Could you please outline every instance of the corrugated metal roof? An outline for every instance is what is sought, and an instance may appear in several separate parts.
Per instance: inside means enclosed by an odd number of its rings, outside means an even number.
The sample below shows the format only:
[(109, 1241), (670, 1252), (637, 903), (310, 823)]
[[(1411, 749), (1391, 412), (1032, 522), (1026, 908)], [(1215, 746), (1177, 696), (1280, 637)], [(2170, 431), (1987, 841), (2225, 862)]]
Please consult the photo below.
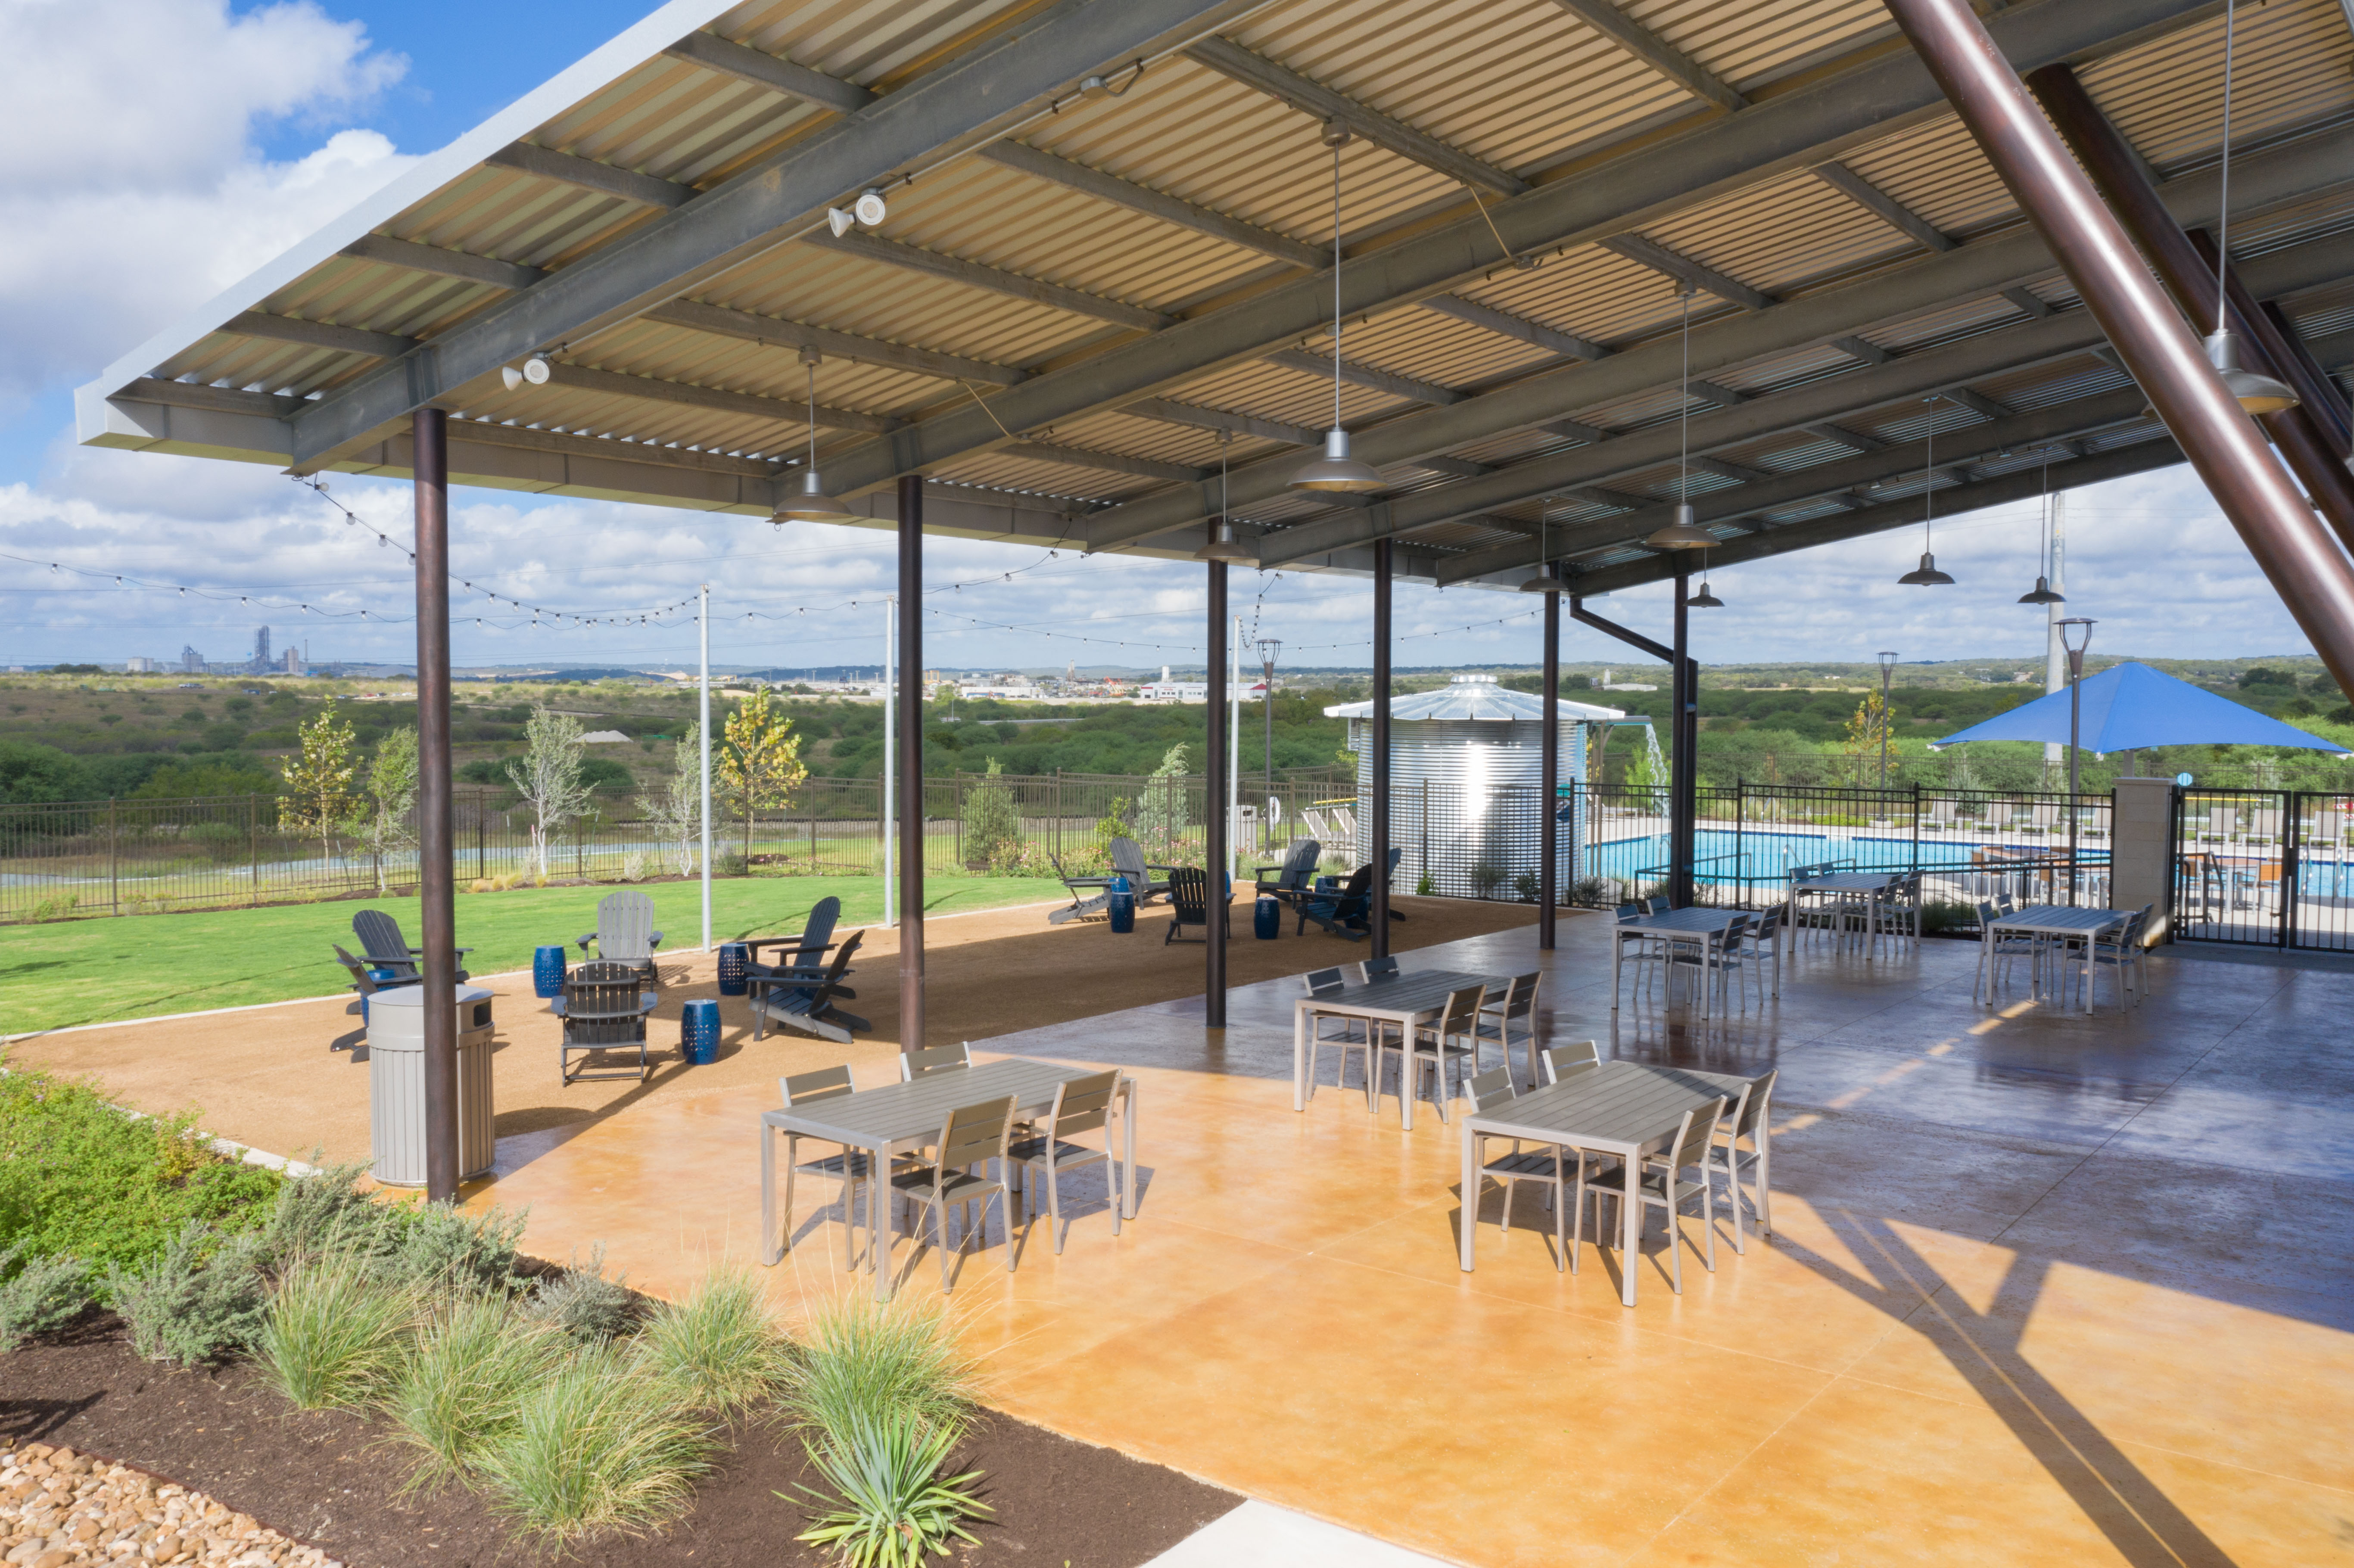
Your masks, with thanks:
[[(1504, 688), (1492, 674), (1457, 674), (1445, 686), (1392, 698), (1392, 723), (1442, 721), (1461, 722), (1543, 723), (1544, 703), (1540, 694)], [(1596, 722), (1625, 718), (1624, 711), (1558, 698), (1557, 720), (1562, 723)], [(1369, 701), (1329, 706), (1322, 711), (1327, 717), (1370, 718), (1373, 705)]]

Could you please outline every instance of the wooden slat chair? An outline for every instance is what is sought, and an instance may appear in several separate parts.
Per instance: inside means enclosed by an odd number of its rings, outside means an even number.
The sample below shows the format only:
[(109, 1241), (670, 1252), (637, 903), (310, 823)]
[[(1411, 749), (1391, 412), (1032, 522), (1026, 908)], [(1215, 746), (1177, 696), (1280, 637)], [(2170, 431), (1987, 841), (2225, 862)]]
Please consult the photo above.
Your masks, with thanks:
[[(1009, 1145), (1007, 1159), (1023, 1170), (1043, 1171), (1048, 1189), (1048, 1209), (1055, 1255), (1062, 1254), (1067, 1231), (1063, 1220), (1059, 1194), (1059, 1175), (1095, 1164), (1104, 1165), (1115, 1236), (1121, 1233), (1122, 1174), (1112, 1154), (1108, 1127), (1111, 1102), (1118, 1089), (1119, 1072), (1111, 1070), (1059, 1085), (1053, 1107), (1044, 1125), (1047, 1130), (1017, 1139)], [(1023, 1246), (1036, 1216), (1034, 1182), (1026, 1186)], [(1067, 1140), (1098, 1129), (1105, 1133), (1105, 1148), (1094, 1149)]]
[[(981, 1227), (985, 1234), (987, 1198), (997, 1195), (1007, 1229), (1007, 1271), (1013, 1272), (1017, 1263), (1004, 1181), (973, 1173), (995, 1160), (1002, 1171), (1007, 1160), (1014, 1103), (1008, 1096), (954, 1109), (947, 1116), (936, 1143), (937, 1160), (895, 1172), (888, 1177), (893, 1193), (928, 1209), (934, 1216), (944, 1293), (953, 1287), (945, 1231), (949, 1211), (980, 1204)], [(969, 1226), (957, 1249), (960, 1257), (972, 1227)]]
[[(565, 1085), (585, 1079), (634, 1077), (642, 1081), (649, 1075), (647, 1019), (660, 999), (655, 994), (640, 991), (640, 971), (631, 964), (595, 959), (574, 967), (566, 977), (563, 994), (552, 1001), (551, 1008), (562, 1024), (559, 1054), (560, 1077)], [(572, 1070), (569, 1059), (576, 1052), (594, 1059), (606, 1052), (636, 1050), (636, 1065), (624, 1068)]]
[(1194, 867), (1176, 867), (1171, 871), (1167, 885), (1172, 916), (1164, 938), (1164, 947), (1179, 938), (1186, 927), (1197, 927), (1204, 943), (1210, 939), (1209, 879), (1206, 870)]
[(638, 973), (642, 983), (659, 986), (660, 977), (652, 955), (664, 935), (653, 927), (653, 905), (651, 896), (642, 892), (628, 891), (610, 894), (598, 903), (598, 928), (578, 938), (578, 944), (585, 954), (593, 944), (599, 960), (630, 964)]
[[(845, 1266), (853, 1265), (856, 1216), (855, 1195), (858, 1183), (869, 1179), (872, 1159), (866, 1152), (837, 1145), (837, 1153), (805, 1161), (798, 1160), (798, 1144), (809, 1135), (788, 1131), (784, 1135), (786, 1141), (786, 1171), (782, 1211), (784, 1233), (779, 1251), (790, 1251), (792, 1234), (792, 1203), (795, 1178), (798, 1173), (833, 1177), (842, 1183), (841, 1198), (845, 1238)], [(848, 1095), (855, 1089), (851, 1072), (845, 1064), (779, 1078), (779, 1091), (787, 1107), (801, 1106)]]
[(779, 970), (751, 976), (750, 1009), (756, 1021), (755, 1040), (764, 1037), (766, 1025), (773, 1023), (843, 1044), (851, 1044), (854, 1032), (872, 1028), (871, 1022), (835, 1006), (839, 999), (856, 1000), (856, 991), (842, 982), (863, 939), (863, 930), (854, 933), (836, 948), (832, 963), (822, 969), (814, 968)]
[[(398, 981), (421, 980), (418, 960), (424, 949), (408, 945), (397, 920), (380, 910), (364, 909), (353, 916), (352, 926), (362, 949), (362, 957), (369, 967), (390, 969)], [(461, 983), (470, 978), (461, 962), (472, 948), (455, 948), (455, 957), (461, 965), (454, 978)]]

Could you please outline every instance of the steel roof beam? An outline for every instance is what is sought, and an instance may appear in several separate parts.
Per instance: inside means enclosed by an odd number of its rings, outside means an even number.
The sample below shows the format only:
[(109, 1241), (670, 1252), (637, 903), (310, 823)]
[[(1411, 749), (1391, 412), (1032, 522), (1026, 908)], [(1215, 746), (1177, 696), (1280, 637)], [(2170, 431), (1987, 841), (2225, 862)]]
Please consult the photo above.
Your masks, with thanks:
[[(2053, 264), (2037, 235), (2020, 228), (1945, 254), (1925, 257), (1846, 286), (1798, 296), (1766, 312), (1723, 318), (1693, 332), (1691, 369), (1696, 374), (1744, 366), (1980, 295), (1996, 293), (2053, 270)], [(1682, 366), (1677, 341), (1664, 336), (1596, 362), (1543, 370), (1449, 408), (1418, 410), (1354, 432), (1355, 456), (1378, 467), (1530, 428), (1570, 434), (1571, 412), (1676, 386)], [(2235, 193), (2250, 213), (2296, 201), (2344, 184), (2354, 159), (2354, 127), (2338, 127), (2234, 164)], [(1206, 513), (1201, 498), (1174, 493), (1121, 503), (1089, 519), (1091, 547), (1103, 550), (1200, 520)], [(1261, 461), (1234, 471), (1230, 504), (1240, 508), (1286, 493), (1290, 467)], [(2179, 217), (2196, 219), (2212, 212), (2217, 188), (2211, 170), (2170, 183), (2160, 194)], [(1128, 354), (1156, 355), (1191, 333), (1193, 323), (1091, 361), (1097, 376)], [(2047, 5), (2005, 14), (1991, 23), (2000, 37), (2009, 18), (2088, 16), (2092, 12)], [(854, 450), (829, 468), (833, 483), (850, 484), (864, 453)], [(1419, 241), (1352, 263), (1344, 278), (1363, 276)], [(922, 437), (943, 421), (928, 420), (896, 440), (929, 454), (935, 444)], [(1738, 123), (1755, 123), (1786, 101), (1775, 100), (1744, 112)], [(1055, 377), (1041, 377), (1013, 396), (1042, 395)], [(1500, 220), (1519, 203), (1495, 208)], [(1712, 134), (1703, 130), (1679, 146)], [(1320, 309), (1329, 320), (1329, 295)]]
[(1320, 447), (1324, 441), (1323, 431), (1256, 417), (1158, 398), (1146, 398), (1123, 406), (1119, 412), (1172, 424), (1248, 435), (1254, 438), (1300, 446)]
[(878, 97), (867, 89), (710, 33), (697, 32), (682, 38), (664, 51), (668, 55), (843, 115), (857, 113)]
[[(1408, 400), (1438, 407), (1463, 401), (1467, 395), (1431, 382), (1342, 359), (1339, 372), (1341, 380)], [(1281, 350), (1263, 355), (1267, 362), (1310, 375), (1329, 378), (1334, 374), (1331, 355), (1320, 355), (1305, 350)]]
[(1959, 242), (1841, 164), (1832, 163), (1817, 166), (1811, 171), (1816, 176), (1904, 234), (1935, 252), (1955, 249)]
[(1974, 412), (1982, 418), (1991, 420), (2003, 418), (2013, 411), (1997, 400), (1977, 392), (1965, 386), (1956, 386), (1939, 389), (1945, 398)]
[(824, 356), (959, 381), (974, 381), (999, 386), (1013, 386), (1027, 378), (1027, 371), (688, 300), (677, 300), (645, 313), (643, 320), (769, 345), (814, 350)]
[(1046, 442), (1018, 441), (995, 449), (999, 454), (1094, 470), (1178, 482), (1197, 482), (1214, 474), (1214, 471), (1115, 453)]
[(1887, 443), (1833, 423), (1819, 422), (1798, 426), (1795, 429), (1837, 444), (1844, 445), (1858, 452), (1867, 452), (1883, 450)]
[(331, 461), (340, 446), (373, 440), (385, 426), (541, 347), (586, 338), (681, 294), (691, 294), (730, 267), (784, 244), (820, 222), (825, 207), (846, 194), (928, 169), (1019, 129), (1084, 77), (1129, 60), (1158, 56), (1259, 8), (1265, 0), (1061, 0), (1013, 29), (746, 168), (743, 172), (436, 336), (426, 348), (379, 368), (296, 417), (295, 464), (305, 469)]
[(1137, 330), (1152, 331), (1169, 324), (1176, 318), (1153, 311), (854, 229), (839, 236), (821, 231), (801, 236), (802, 245), (848, 255)]
[(1418, 302), (1423, 308), (1568, 358), (1590, 361), (1606, 358), (1612, 351), (1600, 343), (1451, 294), (1440, 294)]
[(2027, 288), (2022, 286), (2002, 289), (1999, 295), (2031, 317), (2041, 318), (2053, 313), (2054, 307)]
[(977, 156), (1024, 175), (1143, 215), (1315, 272), (1328, 270), (1331, 263), (1330, 251), (1023, 143), (1008, 140), (979, 149)]
[(681, 207), (699, 194), (694, 186), (519, 141), (484, 158), (485, 165), (512, 169), (533, 176), (658, 208), (670, 209)]
[(1751, 311), (1766, 311), (1777, 302), (1776, 298), (1713, 269), (1637, 234), (1623, 234), (1600, 240), (1601, 248), (1691, 286)]
[[(591, 393), (705, 408), (795, 425), (806, 424), (811, 418), (809, 404), (551, 361), (549, 384)], [(885, 435), (900, 422), (882, 416), (828, 407), (817, 404), (813, 421), (823, 428)]]
[(1416, 460), (1414, 465), (1426, 471), (1459, 478), (1479, 477), (1493, 471), (1492, 466), (1471, 460), (1435, 454)]
[(1628, 17), (1609, 0), (1554, 0), (1561, 7), (1691, 93), (1729, 111), (1740, 111), (1749, 104), (1745, 96), (1691, 57)]
[(1525, 181), (1223, 37), (1212, 36), (1185, 49), (1188, 58), (1238, 82), (1299, 109), (1322, 121), (1336, 121), (1363, 139), (1461, 184), (1478, 186), (1507, 196), (1518, 196), (1531, 188)]
[(1863, 363), (1875, 365), (1885, 363), (1893, 356), (1888, 350), (1858, 336), (1849, 335), (1831, 340), (1830, 346)]
[(387, 358), (398, 358), (419, 345), (417, 339), (329, 323), (249, 311), (234, 317), (218, 330), (232, 335), (284, 342), (319, 349)]
[(371, 233), (344, 249), (343, 255), (510, 291), (526, 290), (547, 275), (542, 269)]

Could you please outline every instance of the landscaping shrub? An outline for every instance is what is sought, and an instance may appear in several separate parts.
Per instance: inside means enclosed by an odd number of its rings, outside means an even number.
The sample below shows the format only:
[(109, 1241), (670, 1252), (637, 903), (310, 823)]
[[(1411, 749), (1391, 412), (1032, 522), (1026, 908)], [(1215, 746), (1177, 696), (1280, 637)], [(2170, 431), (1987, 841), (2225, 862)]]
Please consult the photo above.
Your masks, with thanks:
[(785, 1342), (768, 1310), (760, 1284), (741, 1267), (713, 1269), (684, 1302), (656, 1306), (639, 1338), (639, 1351), (650, 1372), (668, 1382), (690, 1408), (724, 1413), (748, 1408), (776, 1393), (790, 1369)]
[[(949, 1555), (951, 1541), (979, 1542), (963, 1525), (965, 1518), (992, 1511), (971, 1494), (981, 1471), (943, 1478), (939, 1474), (958, 1436), (953, 1429), (928, 1425), (906, 1411), (858, 1414), (847, 1434), (811, 1446), (811, 1460), (844, 1504), (814, 1515), (799, 1540), (836, 1552), (850, 1568), (920, 1568), (928, 1553)], [(823, 1496), (805, 1487), (799, 1489), (823, 1504)]]
[(556, 1545), (592, 1533), (642, 1531), (685, 1510), (696, 1480), (710, 1469), (716, 1436), (700, 1418), (680, 1407), (669, 1384), (647, 1371), (625, 1347), (610, 1344), (576, 1349), (518, 1400), (513, 1427), (482, 1448), (476, 1469), (496, 1507), (524, 1532)]
[(392, 1392), (415, 1334), (419, 1303), (408, 1290), (378, 1282), (358, 1258), (333, 1255), (297, 1262), (280, 1278), (257, 1344), (267, 1379), (300, 1408), (364, 1407), (379, 1402)]
[(954, 1342), (945, 1308), (902, 1301), (880, 1305), (847, 1293), (819, 1308), (806, 1319), (782, 1407), (789, 1418), (834, 1442), (846, 1442), (864, 1422), (894, 1414), (906, 1414), (927, 1430), (960, 1435), (980, 1389), (974, 1369)]
[(68, 1256), (42, 1257), (29, 1255), (20, 1244), (0, 1249), (0, 1276), (6, 1276), (0, 1287), (0, 1354), (13, 1350), (27, 1339), (64, 1326), (80, 1314), (90, 1302), (89, 1270), (80, 1261)]
[(603, 1272), (603, 1245), (595, 1246), (585, 1266), (576, 1259), (560, 1276), (541, 1281), (528, 1308), (534, 1317), (581, 1344), (597, 1345), (629, 1333), (636, 1325), (635, 1299), (619, 1277), (608, 1280)]
[(432, 1485), (462, 1478), (474, 1469), (484, 1449), (513, 1433), (524, 1395), (541, 1384), (563, 1356), (564, 1341), (546, 1328), (519, 1317), (509, 1301), (491, 1296), (446, 1300), (430, 1315), (387, 1403), (390, 1414), (419, 1456), (410, 1486)]
[(129, 1328), (134, 1351), (149, 1359), (195, 1366), (254, 1346), (265, 1322), (266, 1293), (259, 1267), (262, 1246), (251, 1232), (226, 1236), (196, 1219), (187, 1220), (147, 1268), (134, 1272), (117, 1263), (108, 1267), (104, 1291)]
[(1921, 927), (1925, 935), (1976, 927), (1978, 919), (1977, 910), (1967, 904), (1945, 901), (1928, 901), (1924, 904), (1921, 914)]
[(323, 1169), (284, 1183), (265, 1234), (272, 1256), (281, 1258), (332, 1255), (359, 1260), (377, 1283), (425, 1292), (464, 1291), (507, 1292), (519, 1287), (515, 1249), (525, 1218), (496, 1209), (472, 1215), (441, 1205), (391, 1201), (358, 1186), (367, 1169), (364, 1161)]
[(37, 1071), (12, 1068), (0, 1077), (0, 1245), (22, 1243), (31, 1255), (75, 1255), (97, 1268), (143, 1269), (190, 1221), (206, 1221), (231, 1232), (254, 1224), (265, 1214), (281, 1178), (268, 1171), (223, 1157), (196, 1130), (194, 1114), (162, 1118), (134, 1118), (113, 1107), (91, 1083), (58, 1080)]

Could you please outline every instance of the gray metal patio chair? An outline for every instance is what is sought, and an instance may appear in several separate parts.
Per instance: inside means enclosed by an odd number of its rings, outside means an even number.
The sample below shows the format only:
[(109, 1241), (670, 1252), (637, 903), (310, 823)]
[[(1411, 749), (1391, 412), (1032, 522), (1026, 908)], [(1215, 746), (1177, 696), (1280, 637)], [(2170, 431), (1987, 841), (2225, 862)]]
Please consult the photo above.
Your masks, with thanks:
[[(660, 999), (653, 993), (640, 991), (640, 974), (635, 965), (594, 959), (574, 967), (565, 980), (562, 995), (551, 1000), (551, 1010), (561, 1022), (559, 1065), (561, 1081), (567, 1086), (579, 1080), (631, 1077), (643, 1081), (649, 1074), (647, 1019)], [(632, 1067), (572, 1070), (569, 1057), (577, 1052), (594, 1061), (607, 1052), (635, 1050), (637, 1060)]]
[[(1486, 1148), (1491, 1135), (1479, 1135), (1473, 1157), (1481, 1177), (1502, 1185), (1505, 1194), (1500, 1228), (1509, 1233), (1513, 1204), (1520, 1184), (1532, 1181), (1546, 1188), (1547, 1206), (1554, 1212), (1554, 1254), (1557, 1272), (1577, 1268), (1575, 1245), (1583, 1242), (1585, 1151), (1555, 1143), (1526, 1148), (1517, 1139), (1508, 1153), (1490, 1159)], [(1500, 1068), (1473, 1076), (1464, 1086), (1473, 1115), (1490, 1113), (1517, 1097), (1508, 1070)], [(1466, 1224), (1476, 1220), (1477, 1194), (1466, 1200)], [(1575, 1206), (1575, 1241), (1568, 1235)]]
[(1370, 958), (1359, 963), (1360, 978), (1367, 983), (1396, 978), (1400, 972), (1399, 960), (1392, 955), (1379, 958)]
[[(1771, 1097), (1778, 1074), (1778, 1067), (1752, 1081), (1738, 1100), (1730, 1115), (1719, 1123), (1705, 1162), (1706, 1175), (1723, 1174), (1727, 1181), (1736, 1253), (1745, 1253), (1742, 1208), (1741, 1168), (1744, 1160), (1750, 1167), (1759, 1233), (1765, 1236), (1771, 1236), (1769, 1178)], [(1739, 1145), (1746, 1138), (1752, 1146), (1744, 1152)]]
[(593, 944), (599, 960), (632, 965), (645, 984), (659, 986), (660, 977), (652, 955), (664, 935), (653, 927), (653, 906), (651, 896), (642, 892), (625, 891), (606, 895), (598, 905), (598, 928), (578, 938), (577, 945), (586, 953)]
[(1771, 994), (1778, 999), (1780, 969), (1784, 945), (1785, 908), (1776, 905), (1752, 918), (1744, 927), (1738, 943), (1728, 948), (1727, 957), (1744, 986), (1744, 1008), (1746, 978), (1753, 968), (1758, 975), (1761, 1006), (1766, 999), (1767, 968), (1772, 969)]
[[(351, 927), (361, 946), (363, 959), (369, 967), (393, 969), (396, 980), (414, 980), (422, 979), (418, 963), (425, 949), (407, 944), (398, 923), (389, 915), (375, 909), (365, 909), (354, 914)], [(470, 978), (461, 962), (472, 948), (457, 948), (453, 953), (460, 965), (454, 978), (461, 983)]]
[[(1319, 1070), (1323, 1047), (1334, 1046), (1339, 1056), (1335, 1087), (1344, 1086), (1347, 1061), (1352, 1051), (1357, 1054), (1363, 1066), (1368, 1112), (1375, 1110), (1379, 1045), (1363, 1020), (1327, 1016), (1310, 1012), (1308, 1074), (1308, 1098), (1312, 1101), (1319, 1086)], [(1345, 984), (1343, 971), (1336, 967), (1309, 972), (1299, 978), (1310, 997), (1340, 991)], [(1341, 1033), (1333, 1035), (1323, 1032), (1328, 1025), (1338, 1026)]]
[(935, 1073), (969, 1067), (970, 1064), (969, 1042), (955, 1045), (902, 1053), (898, 1062), (901, 1082), (910, 1082)]
[(2144, 935), (2155, 905), (2147, 903), (2111, 935), (2096, 939), (2091, 947), (2092, 978), (2085, 982), (2094, 984), (2104, 968), (2113, 971), (2117, 977), (2120, 1009), (2130, 1000), (2137, 1004), (2147, 993)]
[(1600, 1063), (1597, 1041), (1587, 1040), (1548, 1049), (1541, 1054), (1539, 1058), (1544, 1086), (1553, 1086), (1598, 1066)]
[[(1115, 1237), (1121, 1233), (1122, 1177), (1110, 1149), (1108, 1126), (1111, 1103), (1118, 1088), (1119, 1072), (1112, 1070), (1058, 1085), (1052, 1110), (1042, 1125), (1045, 1130), (1010, 1142), (1007, 1158), (1026, 1174), (1033, 1170), (1044, 1173), (1048, 1191), (1048, 1208), (1055, 1254), (1061, 1255), (1067, 1233), (1060, 1206), (1059, 1176), (1097, 1163), (1104, 1166)], [(1023, 1246), (1036, 1216), (1034, 1183), (1025, 1183), (1025, 1220)], [(1097, 1150), (1068, 1140), (1099, 1129), (1105, 1133), (1105, 1148)]]
[(1495, 1041), (1500, 1045), (1503, 1068), (1511, 1071), (1514, 1035), (1525, 1045), (1530, 1061), (1530, 1081), (1532, 1086), (1536, 1081), (1535, 1009), (1543, 971), (1533, 971), (1512, 978), (1501, 997), (1490, 994), (1484, 1001), (1474, 1030), (1477, 1042)]
[[(1712, 1273), (1715, 1270), (1712, 1189), (1706, 1171), (1707, 1153), (1727, 1103), (1721, 1099), (1702, 1112), (1687, 1111), (1662, 1152), (1646, 1158), (1637, 1172), (1637, 1199), (1642, 1204), (1645, 1222), (1651, 1208), (1661, 1209), (1668, 1222), (1672, 1289), (1681, 1295), (1681, 1254), (1683, 1244), (1682, 1204), (1696, 1196), (1701, 1200), (1705, 1240), (1704, 1264)], [(1623, 1192), (1603, 1182), (1592, 1188), (1595, 1196), (1624, 1201)], [(1699, 1167), (1702, 1177), (1698, 1181), (1683, 1181), (1681, 1171)], [(1632, 1267), (1632, 1257), (1623, 1266)]]
[[(1981, 981), (1989, 992), (1996, 984), (2001, 983), (2009, 965), (2020, 955), (2030, 959), (2031, 978), (2039, 978), (2043, 948), (2041, 940), (2028, 935), (2019, 934), (1981, 941), (1974, 986), (1974, 997)], [(1977, 906), (1983, 934), (2006, 912), (1991, 901), (1980, 900)]]
[[(953, 1109), (945, 1119), (936, 1143), (937, 1157), (929, 1163), (913, 1165), (892, 1173), (888, 1179), (893, 1194), (926, 1208), (933, 1214), (944, 1294), (952, 1287), (946, 1227), (949, 1210), (966, 1211), (978, 1202), (980, 1227), (985, 1238), (987, 1198), (997, 1196), (1007, 1232), (1006, 1271), (1013, 1272), (1017, 1263), (1005, 1181), (981, 1174), (994, 1160), (1002, 1173), (1006, 1167), (1013, 1124), (1013, 1097), (1007, 1096)], [(957, 1249), (960, 1257), (974, 1228), (969, 1222)]]
[[(784, 1231), (780, 1250), (791, 1249), (793, 1191), (797, 1173), (833, 1177), (842, 1183), (841, 1198), (845, 1241), (845, 1266), (854, 1263), (857, 1210), (854, 1202), (857, 1184), (870, 1178), (871, 1157), (864, 1151), (835, 1145), (840, 1152), (804, 1162), (798, 1159), (798, 1145), (809, 1135), (786, 1131), (785, 1179), (782, 1213)], [(801, 1106), (851, 1094), (855, 1090), (851, 1072), (845, 1064), (779, 1078), (780, 1095), (787, 1107)]]
[(1435, 1022), (1417, 1028), (1411, 1042), (1401, 1042), (1402, 1070), (1401, 1094), (1419, 1097), (1422, 1067), (1432, 1069), (1434, 1100), (1443, 1123), (1448, 1119), (1448, 1103), (1452, 1097), (1447, 1081), (1449, 1064), (1467, 1064), (1477, 1072), (1478, 1020), (1489, 989), (1483, 984), (1451, 991)]
[(843, 999), (855, 1000), (855, 991), (842, 982), (864, 936), (861, 929), (837, 947), (832, 962), (824, 968), (773, 969), (748, 976), (750, 986), (750, 1009), (756, 1021), (754, 1039), (762, 1039), (769, 1022), (843, 1044), (852, 1044), (854, 1033), (873, 1027), (867, 1020), (842, 1010), (836, 1003)]

